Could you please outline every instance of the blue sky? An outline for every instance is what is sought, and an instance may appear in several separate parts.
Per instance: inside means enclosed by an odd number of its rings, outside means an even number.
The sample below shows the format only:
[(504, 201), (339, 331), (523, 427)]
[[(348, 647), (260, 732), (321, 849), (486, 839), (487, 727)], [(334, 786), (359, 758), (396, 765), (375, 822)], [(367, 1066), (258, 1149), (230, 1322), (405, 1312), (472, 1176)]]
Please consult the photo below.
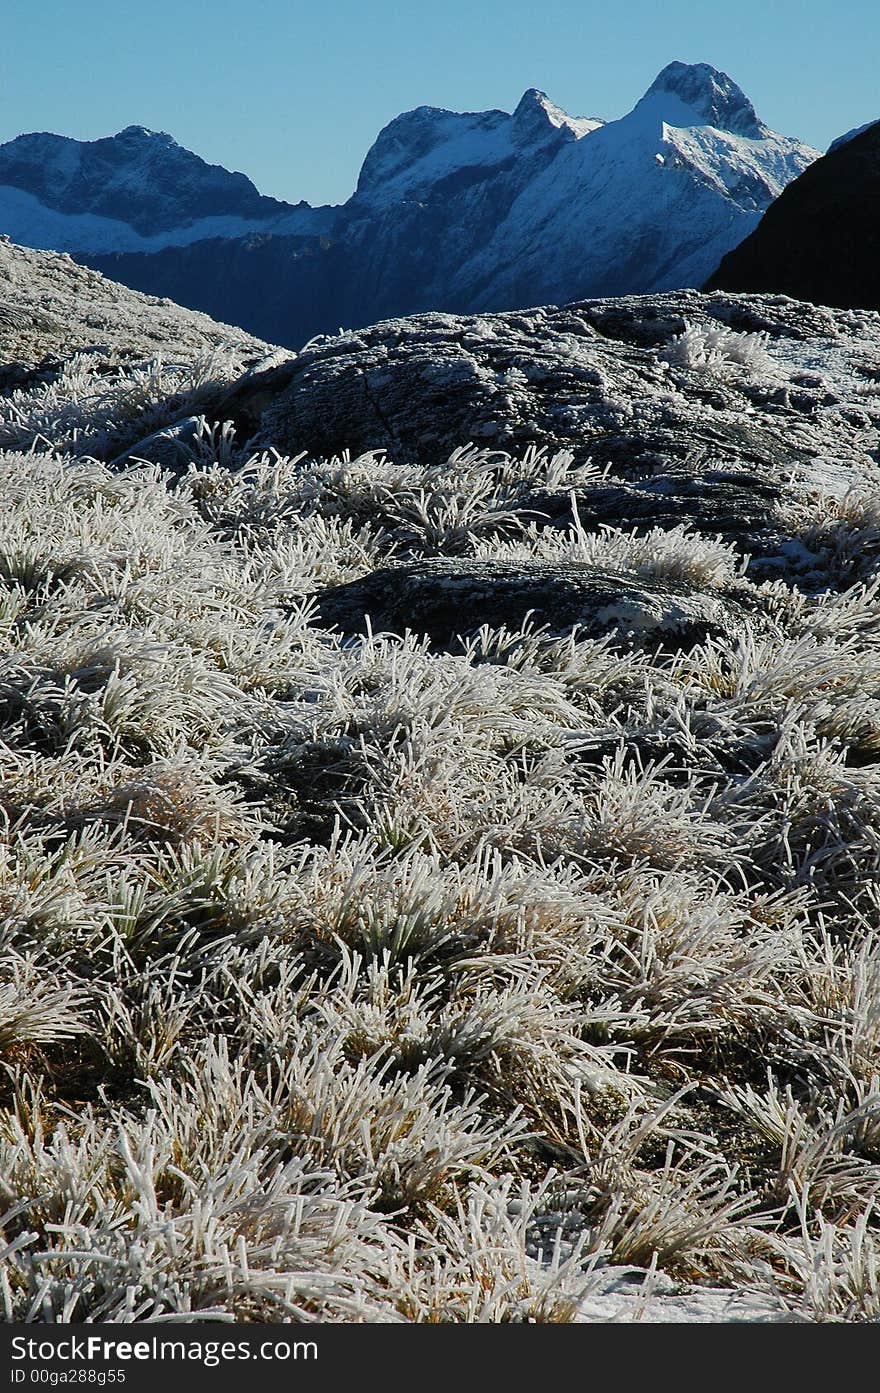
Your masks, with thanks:
[(880, 4), (877, 0), (747, 0), (719, 5), (712, 0), (487, 0), (406, 0), (167, 0), (3, 0), (3, 42), (0, 54), (0, 140), (31, 130), (52, 130), (90, 140), (134, 123), (165, 130), (204, 158), (246, 172), (266, 194), (315, 202), (341, 202), (352, 192), (363, 156), (381, 126), (401, 111), (423, 103), (468, 111), (492, 106), (510, 110), (528, 86), (540, 87), (573, 115), (619, 116), (627, 112), (668, 60), (705, 61), (728, 72), (743, 87), (768, 125), (823, 148), (839, 133), (880, 116)]

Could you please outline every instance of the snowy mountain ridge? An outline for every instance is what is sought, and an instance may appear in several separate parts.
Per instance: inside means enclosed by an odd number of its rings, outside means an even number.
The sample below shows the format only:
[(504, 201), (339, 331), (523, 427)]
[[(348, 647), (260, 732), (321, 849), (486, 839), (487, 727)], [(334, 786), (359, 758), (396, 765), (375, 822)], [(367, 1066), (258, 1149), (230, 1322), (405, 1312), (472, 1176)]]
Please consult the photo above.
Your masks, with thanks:
[[(288, 204), (261, 195), (246, 176), (209, 163), (179, 145), (168, 133), (151, 131), (141, 126), (129, 126), (115, 135), (90, 142), (45, 132), (22, 135), (0, 146), (0, 185), (16, 187), (35, 196), (46, 206), (64, 214), (89, 214), (123, 221), (144, 237), (167, 232), (203, 217), (235, 215), (252, 220), (267, 220), (290, 209)], [(14, 228), (2, 229), (14, 236)]]
[(403, 114), (384, 128), (366, 156), (359, 177), (355, 198), (387, 201), (416, 196), (420, 190), (436, 186), (442, 180), (465, 171), (485, 171), (509, 168), (514, 160), (525, 160), (539, 152), (545, 161), (568, 143), (581, 139), (604, 124), (599, 118), (573, 118), (552, 102), (545, 93), (533, 88), (526, 91), (512, 114), (494, 110), (480, 113), (457, 113), (425, 106)]
[[(775, 133), (759, 122), (751, 103), (732, 80), (705, 65), (670, 64), (628, 115), (595, 130), (588, 139), (566, 146), (519, 197), (493, 239), (465, 270), (466, 283), (473, 288), (477, 308), (492, 308), (531, 286), (533, 303), (701, 284), (727, 250), (753, 230), (765, 208), (819, 154), (801, 143)], [(552, 231), (554, 246), (552, 258), (547, 256), (547, 236)]]

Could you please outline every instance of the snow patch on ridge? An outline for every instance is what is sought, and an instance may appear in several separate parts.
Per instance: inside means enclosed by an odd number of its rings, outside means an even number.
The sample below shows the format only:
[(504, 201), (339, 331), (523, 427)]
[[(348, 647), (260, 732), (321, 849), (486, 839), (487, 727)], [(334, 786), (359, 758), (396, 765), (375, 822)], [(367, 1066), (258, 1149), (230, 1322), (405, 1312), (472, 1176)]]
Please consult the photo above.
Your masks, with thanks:
[(167, 247), (183, 247), (205, 239), (245, 237), (254, 233), (295, 235), (318, 234), (329, 231), (333, 221), (334, 210), (292, 206), (289, 212), (272, 219), (247, 219), (232, 215), (218, 215), (199, 219), (189, 225), (145, 237), (125, 221), (89, 213), (65, 213), (48, 207), (32, 194), (10, 185), (0, 185), (0, 230), (17, 243), (38, 249), (77, 253), (155, 252)]

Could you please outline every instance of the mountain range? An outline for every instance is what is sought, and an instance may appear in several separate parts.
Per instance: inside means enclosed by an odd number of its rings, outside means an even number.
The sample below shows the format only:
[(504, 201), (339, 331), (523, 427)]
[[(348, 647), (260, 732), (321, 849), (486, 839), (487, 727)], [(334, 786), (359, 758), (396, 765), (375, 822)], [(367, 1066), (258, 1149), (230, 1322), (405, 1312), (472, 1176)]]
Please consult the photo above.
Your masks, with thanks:
[(458, 113), (425, 106), (399, 116), (383, 129), (364, 160), (355, 192), (344, 205), (318, 207), (263, 197), (245, 176), (206, 162), (164, 134), (133, 125), (106, 139), (84, 142), (48, 133), (24, 134), (0, 147), (0, 230), (26, 246), (63, 251), (123, 283), (240, 325), (270, 341), (296, 347), (315, 335), (429, 309), (473, 313), (605, 295), (698, 286), (712, 274), (722, 257), (754, 231), (768, 205), (819, 156), (817, 150), (767, 128), (734, 80), (707, 64), (669, 63), (629, 113), (617, 121), (571, 117), (537, 89), (528, 89), (513, 112)]

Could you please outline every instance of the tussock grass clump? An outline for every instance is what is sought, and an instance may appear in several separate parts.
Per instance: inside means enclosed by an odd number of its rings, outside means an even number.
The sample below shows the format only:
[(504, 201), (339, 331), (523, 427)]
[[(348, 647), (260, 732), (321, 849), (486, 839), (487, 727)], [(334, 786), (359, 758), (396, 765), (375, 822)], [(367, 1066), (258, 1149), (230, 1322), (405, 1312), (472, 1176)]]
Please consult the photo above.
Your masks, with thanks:
[[(249, 1320), (572, 1321), (595, 1294), (610, 1263), (753, 1292), (798, 1320), (876, 1320), (880, 1181), (880, 784), (880, 603), (868, 564), (875, 524), (871, 500), (798, 504), (797, 535), (828, 568), (825, 588), (751, 583), (732, 547), (686, 529), (585, 532), (573, 501), (569, 527), (548, 526), (529, 501), (542, 490), (572, 493), (594, 475), (567, 457), (458, 451), (444, 467), (400, 466), (381, 456), (325, 461), (246, 453), (231, 427), (203, 424), (190, 436), (188, 469), (99, 462), (189, 411), (230, 365), (132, 368), (98, 379), (76, 358), (54, 383), (4, 398), (0, 482), (0, 1309), (7, 1320), (135, 1321), (163, 1316)], [(757, 622), (734, 637), (651, 654), (627, 640), (552, 632), (531, 615), (520, 627), (478, 627), (441, 652), (416, 633), (343, 638), (316, 625), (311, 593), (394, 562), (436, 556), (585, 561), (607, 573), (743, 595)], [(719, 329), (713, 342), (685, 336), (671, 355), (687, 365), (755, 364), (764, 344)]]
[(728, 371), (734, 366), (763, 371), (774, 368), (773, 361), (767, 351), (769, 336), (764, 332), (738, 332), (721, 325), (700, 326), (690, 325), (671, 340), (662, 351), (661, 356), (666, 362), (683, 367), (721, 372)]

